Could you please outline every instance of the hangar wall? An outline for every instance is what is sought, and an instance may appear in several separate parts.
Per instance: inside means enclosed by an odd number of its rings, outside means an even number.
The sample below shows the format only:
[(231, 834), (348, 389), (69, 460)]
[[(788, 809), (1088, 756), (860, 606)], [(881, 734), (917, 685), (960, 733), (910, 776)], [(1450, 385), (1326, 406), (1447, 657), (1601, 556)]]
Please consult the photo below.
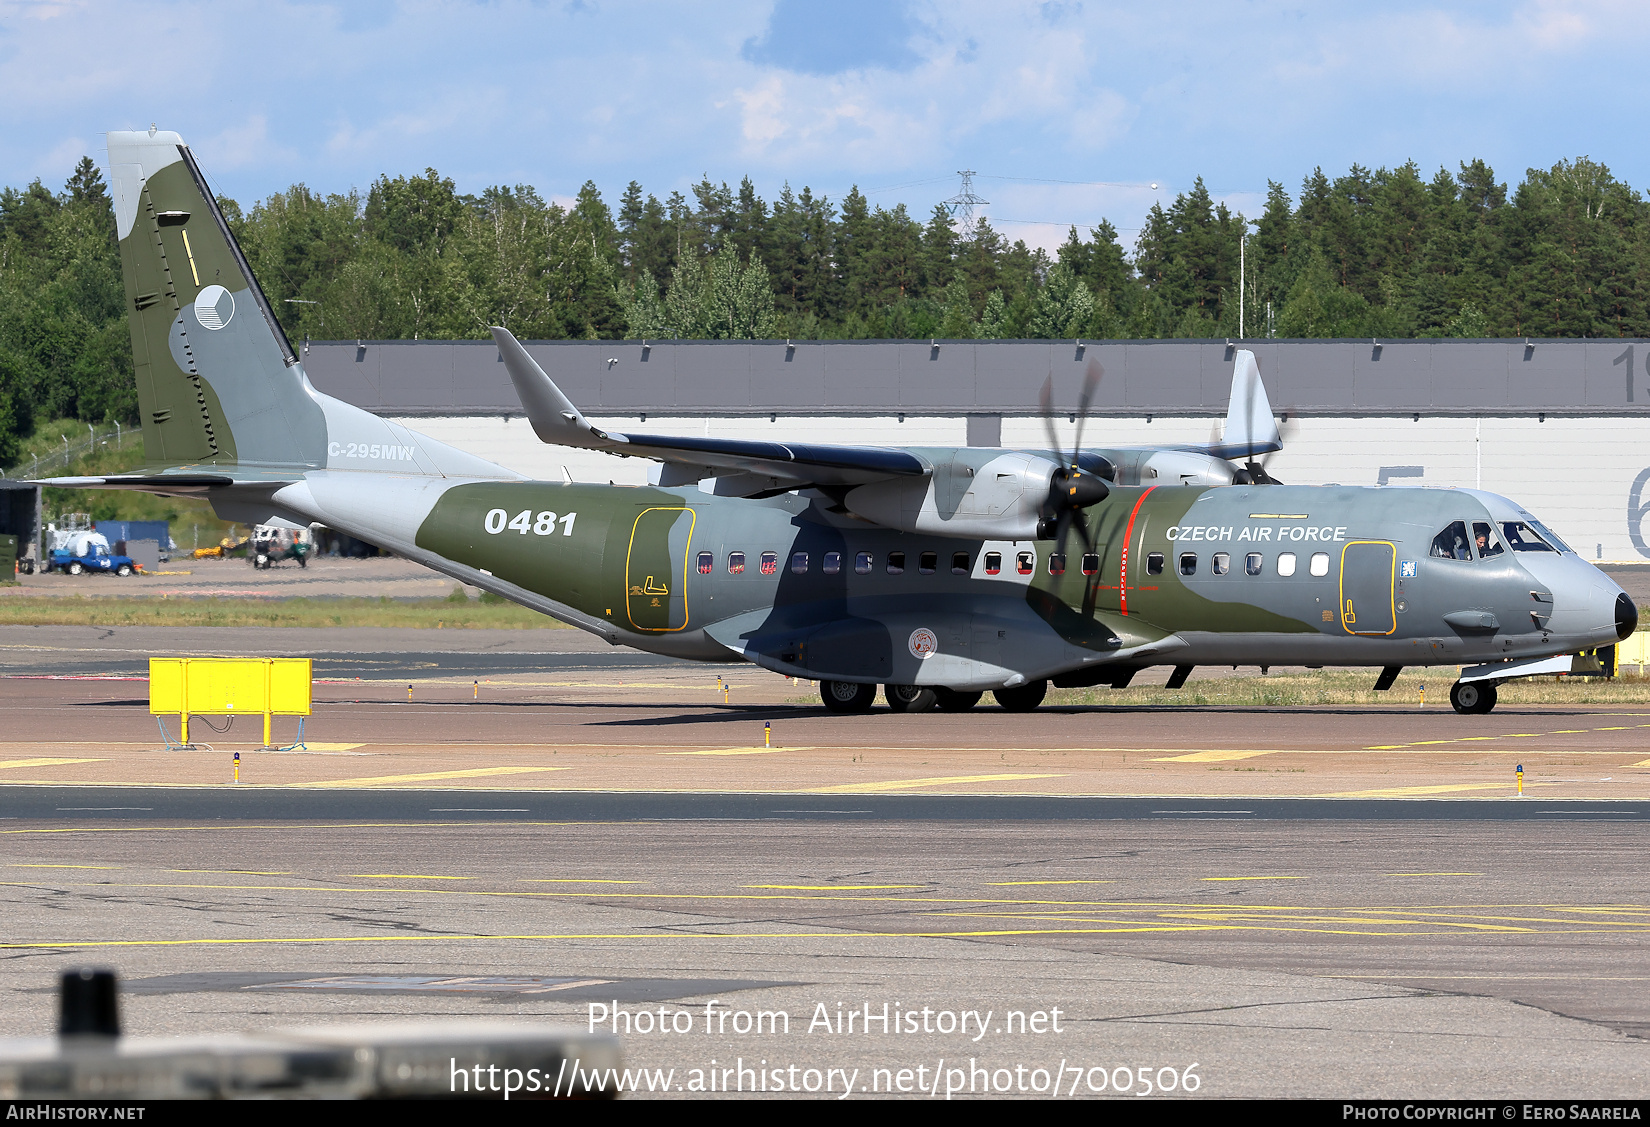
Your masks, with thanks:
[[(1521, 502), (1592, 560), (1650, 563), (1650, 529), (1643, 527), (1650, 491), (1650, 341), (1270, 341), (1244, 341), (1256, 354), (1275, 410), (1285, 418), (1285, 449), (1268, 461), (1269, 472), (1290, 483), (1485, 488)], [(528, 350), (598, 425), (618, 430), (877, 445), (1048, 445), (1037, 405), (1042, 382), (1053, 376), (1057, 406), (1073, 405), (1090, 358), (1106, 370), (1086, 439), (1104, 445), (1203, 443), (1225, 413), (1233, 346), (1223, 341), (1069, 342), (1021, 341), (853, 342), (693, 342), (538, 342)], [(312, 342), (303, 364), (317, 388), (535, 477), (644, 484), (650, 462), (541, 445), (526, 422), (492, 342)], [(1073, 428), (1063, 415), (1056, 424), (1066, 442)]]

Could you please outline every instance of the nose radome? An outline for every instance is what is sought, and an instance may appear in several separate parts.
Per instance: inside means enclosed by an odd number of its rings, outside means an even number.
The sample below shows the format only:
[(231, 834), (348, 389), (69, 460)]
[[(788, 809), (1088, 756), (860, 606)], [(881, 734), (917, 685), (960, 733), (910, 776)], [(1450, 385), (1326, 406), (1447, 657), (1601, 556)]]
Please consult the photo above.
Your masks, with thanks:
[(1615, 617), (1618, 639), (1625, 641), (1636, 630), (1639, 616), (1635, 602), (1624, 592), (1617, 595), (1615, 603)]

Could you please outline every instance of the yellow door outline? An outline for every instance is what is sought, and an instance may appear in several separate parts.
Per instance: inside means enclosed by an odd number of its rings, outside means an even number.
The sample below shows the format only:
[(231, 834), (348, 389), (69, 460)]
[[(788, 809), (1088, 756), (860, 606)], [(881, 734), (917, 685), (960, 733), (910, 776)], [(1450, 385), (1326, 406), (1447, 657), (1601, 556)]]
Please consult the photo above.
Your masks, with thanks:
[[(1395, 634), (1397, 626), (1395, 601), (1396, 557), (1396, 547), (1394, 542), (1375, 540), (1352, 540), (1343, 545), (1338, 585), (1340, 620), (1344, 631), (1349, 634), (1364, 636), (1383, 636)], [(1358, 545), (1377, 545), (1387, 547), (1392, 553), (1391, 571), (1388, 588), (1391, 628), (1384, 631), (1356, 630), (1356, 614), (1352, 601), (1345, 595), (1345, 556), (1348, 549)]]
[[(687, 566), (691, 553), (692, 537), (696, 524), (696, 512), (689, 506), (658, 506), (645, 509), (638, 515), (633, 525), (627, 552), (625, 575), (626, 593), (626, 612), (633, 628), (641, 631), (656, 632), (678, 632), (686, 629), (689, 620), (686, 586)], [(681, 575), (684, 586), (682, 591), (683, 611), (683, 623), (676, 627), (662, 627), (642, 626), (636, 623), (631, 612), (631, 598), (642, 595), (669, 595), (668, 575), (665, 582), (659, 583), (654, 575), (647, 575), (644, 586), (637, 588), (630, 583), (632, 557), (634, 552), (634, 542), (640, 523), (648, 514), (656, 511), (681, 513), (686, 511), (690, 516), (690, 526), (683, 558)], [(668, 531), (666, 548), (668, 553)]]

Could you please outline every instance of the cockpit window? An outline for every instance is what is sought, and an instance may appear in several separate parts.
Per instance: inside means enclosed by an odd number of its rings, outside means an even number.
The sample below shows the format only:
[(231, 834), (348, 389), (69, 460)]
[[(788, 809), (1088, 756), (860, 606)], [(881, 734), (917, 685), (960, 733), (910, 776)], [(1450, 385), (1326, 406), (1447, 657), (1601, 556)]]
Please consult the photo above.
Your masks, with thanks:
[(1490, 523), (1481, 521), (1473, 523), (1473, 532), (1476, 550), (1478, 555), (1481, 559), (1494, 557), (1504, 553), (1504, 549), (1498, 540)]
[(1532, 519), (1530, 526), (1548, 543), (1560, 552), (1569, 552), (1574, 555), (1573, 550), (1545, 525), (1541, 522)]
[(1516, 552), (1552, 552), (1556, 550), (1550, 545), (1526, 523), (1509, 521), (1501, 524), (1508, 545)]
[(1461, 560), (1471, 560), (1472, 556), (1467, 535), (1465, 521), (1456, 521), (1448, 525), (1434, 537), (1429, 554), (1434, 557)]

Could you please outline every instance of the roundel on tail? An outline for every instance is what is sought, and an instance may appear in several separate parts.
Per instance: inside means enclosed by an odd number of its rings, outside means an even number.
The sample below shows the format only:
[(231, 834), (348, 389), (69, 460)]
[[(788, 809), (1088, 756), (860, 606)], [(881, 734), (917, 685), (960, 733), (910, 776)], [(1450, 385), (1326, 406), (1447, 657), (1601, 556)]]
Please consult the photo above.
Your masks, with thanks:
[(235, 304), (232, 295), (221, 285), (214, 284), (206, 287), (198, 294), (194, 304), (196, 320), (206, 329), (215, 331), (224, 328), (234, 316)]

